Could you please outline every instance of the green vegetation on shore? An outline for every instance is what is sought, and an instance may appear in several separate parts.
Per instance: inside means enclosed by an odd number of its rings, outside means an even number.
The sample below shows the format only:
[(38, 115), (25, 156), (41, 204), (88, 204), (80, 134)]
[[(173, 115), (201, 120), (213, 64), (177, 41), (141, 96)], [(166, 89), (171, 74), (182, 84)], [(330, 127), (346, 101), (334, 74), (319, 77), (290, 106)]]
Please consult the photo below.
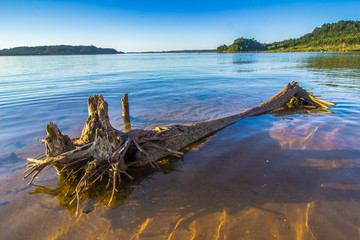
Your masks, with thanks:
[(229, 52), (234, 53), (234, 52), (253, 51), (264, 51), (268, 49), (262, 44), (254, 39), (239, 38), (237, 39), (236, 39), (232, 45), (228, 46), (224, 45), (220, 46), (217, 48), (217, 52)]
[(307, 51), (311, 52), (330, 51), (360, 51), (360, 21), (338, 21), (340, 22), (329, 24), (324, 24), (319, 28), (315, 28), (312, 33), (307, 34), (299, 38), (286, 40), (280, 42), (276, 42), (268, 44), (264, 43), (260, 43), (253, 39), (240, 38), (235, 40), (233, 44), (229, 45), (222, 45), (217, 48), (217, 52), (220, 53), (254, 52), (258, 51), (265, 52), (303, 52)]
[(81, 55), (104, 54), (116, 54), (123, 53), (111, 48), (98, 48), (94, 46), (80, 46), (60, 45), (53, 46), (48, 46), (26, 47), (18, 47), (7, 49), (0, 50), (0, 56), (16, 56), (21, 55), (19, 56), (30, 55)]

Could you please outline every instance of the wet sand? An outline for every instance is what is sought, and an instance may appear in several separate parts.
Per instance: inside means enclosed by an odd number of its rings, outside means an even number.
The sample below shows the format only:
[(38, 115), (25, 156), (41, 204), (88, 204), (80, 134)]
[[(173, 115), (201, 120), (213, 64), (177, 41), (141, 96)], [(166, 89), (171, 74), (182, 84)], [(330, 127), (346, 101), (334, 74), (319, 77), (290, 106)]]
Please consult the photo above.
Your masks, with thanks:
[[(187, 153), (183, 159), (173, 163), (175, 171), (168, 174), (157, 173), (142, 181), (140, 185), (135, 186), (128, 198), (124, 199), (115, 207), (109, 208), (99, 201), (93, 203), (94, 210), (87, 214), (83, 213), (77, 218), (64, 207), (59, 206), (59, 198), (46, 194), (28, 194), (35, 191), (35, 187), (22, 189), (25, 183), (20, 180), (21, 174), (18, 170), (10, 179), (2, 180), (0, 191), (2, 198), (0, 208), (0, 231), (1, 239), (250, 239), (360, 239), (360, 176), (358, 172), (360, 164), (360, 147), (352, 137), (343, 137), (348, 128), (333, 115), (294, 115), (290, 119), (265, 115), (244, 120), (219, 132)], [(58, 183), (54, 170), (50, 170), (35, 182), (53, 188)]]

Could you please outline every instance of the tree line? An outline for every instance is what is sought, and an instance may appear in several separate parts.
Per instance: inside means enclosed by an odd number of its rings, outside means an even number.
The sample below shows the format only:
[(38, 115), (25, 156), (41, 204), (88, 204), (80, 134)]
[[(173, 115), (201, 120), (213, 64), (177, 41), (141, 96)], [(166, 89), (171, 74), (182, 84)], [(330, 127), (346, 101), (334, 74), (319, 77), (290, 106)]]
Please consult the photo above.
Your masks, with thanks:
[(80, 46), (60, 45), (56, 45), (54, 46), (48, 46), (26, 47), (18, 47), (7, 49), (0, 50), (0, 56), (5, 56), (28, 55), (80, 55), (101, 54), (114, 54), (123, 53), (111, 48), (98, 48), (94, 46)]
[(285, 40), (268, 44), (259, 42), (254, 39), (239, 38), (234, 41), (234, 43), (228, 46), (224, 44), (217, 48), (218, 53), (230, 52), (230, 53), (254, 51), (271, 51), (275, 52), (290, 51), (360, 51), (360, 21), (338, 21), (340, 22), (328, 24), (328, 23), (314, 29), (312, 33), (307, 34), (299, 38)]

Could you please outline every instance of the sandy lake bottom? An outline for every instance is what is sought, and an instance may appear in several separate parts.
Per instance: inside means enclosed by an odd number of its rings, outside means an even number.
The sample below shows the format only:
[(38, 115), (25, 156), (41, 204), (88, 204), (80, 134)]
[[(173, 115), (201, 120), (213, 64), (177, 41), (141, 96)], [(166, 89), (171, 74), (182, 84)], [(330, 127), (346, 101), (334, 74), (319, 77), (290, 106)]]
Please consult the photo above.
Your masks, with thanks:
[[(360, 54), (290, 54), (189, 54), (110, 56), (36, 57), (0, 58), (1, 66), (12, 65), (14, 69), (0, 67), (1, 85), (0, 148), (0, 239), (233, 239), (360, 239), (360, 120)], [(164, 159), (159, 170), (151, 170), (135, 182), (122, 186), (111, 208), (107, 206), (108, 196), (93, 193), (84, 198), (81, 215), (76, 218), (74, 206), (67, 197), (69, 188), (51, 167), (34, 181), (37, 186), (27, 186), (21, 177), (28, 157), (33, 157), (43, 152), (43, 147), (34, 138), (44, 138), (44, 125), (53, 120), (65, 134), (78, 137), (86, 117), (86, 100), (89, 95), (100, 92), (108, 102), (111, 121), (116, 128), (122, 129), (120, 98), (125, 91), (129, 92), (131, 121), (134, 128), (151, 128), (158, 125), (181, 124), (211, 119), (236, 113), (263, 102), (279, 91), (291, 80), (298, 81), (303, 87), (324, 99), (336, 103), (328, 112), (268, 114), (243, 120), (190, 147), (183, 159)], [(44, 68), (45, 62), (52, 62)], [(63, 71), (71, 64), (69, 71)]]

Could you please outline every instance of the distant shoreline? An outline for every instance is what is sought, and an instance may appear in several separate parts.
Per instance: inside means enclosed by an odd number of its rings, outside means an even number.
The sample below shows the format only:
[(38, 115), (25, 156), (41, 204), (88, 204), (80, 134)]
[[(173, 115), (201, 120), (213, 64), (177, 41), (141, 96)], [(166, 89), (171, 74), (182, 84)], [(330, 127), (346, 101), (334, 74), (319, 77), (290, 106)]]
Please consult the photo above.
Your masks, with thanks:
[(130, 52), (111, 54), (106, 53), (102, 54), (29, 54), (19, 55), (21, 54), (13, 55), (0, 55), (0, 57), (11, 57), (42, 56), (84, 56), (105, 55), (128, 55), (135, 54), (139, 55), (144, 54), (144, 55), (157, 54), (204, 54), (208, 53), (227, 54), (236, 54), (257, 53), (360, 53), (360, 50), (355, 50), (351, 51), (246, 51), (238, 52), (234, 53), (230, 52), (217, 53), (216, 51), (207, 52), (195, 51), (177, 51), (149, 52)]
[(101, 54), (100, 53), (96, 54), (26, 54), (20, 55), (22, 54), (10, 55), (1, 55), (0, 53), (0, 57), (4, 57), (25, 56), (84, 56), (89, 55), (87, 56), (98, 55), (123, 55), (126, 53), (114, 53), (116, 54), (105, 53)]
[[(6, 49), (0, 50), (0, 57), (13, 56), (69, 56), (90, 55), (107, 55), (130, 54), (184, 54), (199, 53), (197, 54), (206, 53), (218, 53), (216, 49), (192, 50), (180, 50), (160, 51), (156, 51), (134, 52), (119, 52), (114, 49), (110, 48), (105, 49), (93, 47), (99, 52), (93, 53), (54, 53), (56, 52), (50, 53), (36, 53), (32, 54), (30, 53), (2, 54), (2, 51), (7, 50), (12, 50), (10, 49)], [(336, 53), (356, 52), (360, 52), (360, 50), (356, 50), (350, 51), (349, 50), (339, 51), (340, 50), (334, 51), (329, 50), (321, 51), (317, 50), (297, 51), (291, 51), (287, 49), (281, 50), (254, 51), (226, 52), (222, 52), (218, 54), (237, 53), (298, 53), (313, 52)], [(28, 49), (39, 48), (41, 47), (18, 47), (13, 49), (24, 48)], [(80, 47), (78, 46), (66, 46), (69, 47)], [(50, 47), (48, 46), (40, 46), (43, 47)], [(59, 46), (65, 46), (64, 44)], [(105, 52), (102, 51), (105, 50)]]
[(216, 53), (217, 50), (215, 49), (206, 49), (202, 50), (179, 50), (161, 51), (154, 51), (136, 52), (125, 52), (125, 54), (150, 54), (167, 53)]
[(122, 52), (120, 52), (112, 48), (100, 48), (93, 46), (87, 46), (79, 45), (81, 46), (61, 45), (54, 45), (50, 46), (46, 46), (26, 47), (17, 47), (8, 49), (4, 49), (0, 50), (0, 56), (35, 56), (58, 55), (93, 55), (114, 54), (125, 54)]

